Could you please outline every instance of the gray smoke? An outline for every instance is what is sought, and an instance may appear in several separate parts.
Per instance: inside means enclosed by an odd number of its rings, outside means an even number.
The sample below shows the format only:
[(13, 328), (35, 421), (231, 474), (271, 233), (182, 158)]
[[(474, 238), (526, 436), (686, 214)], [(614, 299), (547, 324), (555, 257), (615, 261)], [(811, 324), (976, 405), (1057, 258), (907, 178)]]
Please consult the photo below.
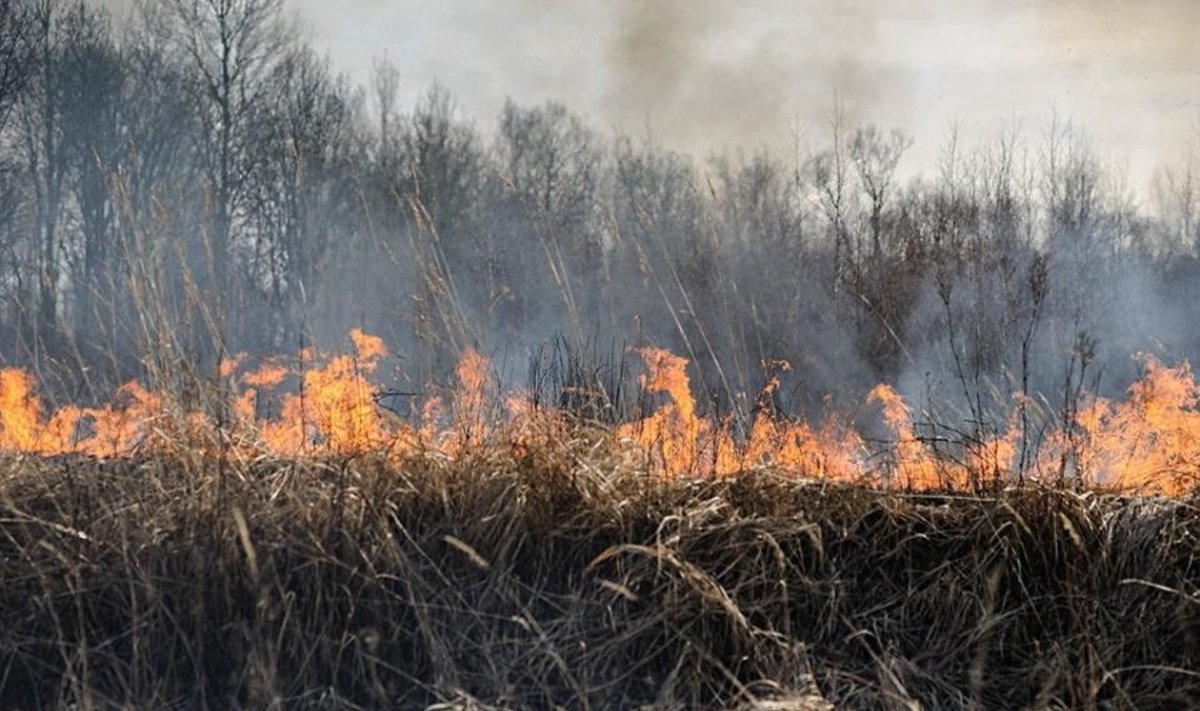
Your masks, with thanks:
[(1154, 167), (1196, 130), (1199, 53), (1194, 38), (1200, 5), (1186, 0), (1133, 4), (1113, 0), (1017, 3), (990, 0), (889, 2), (862, 0), (751, 0), (747, 2), (618, 0), (565, 3), (536, 0), (417, 2), (294, 0), (315, 41), (358, 81), (367, 79), (372, 57), (386, 52), (402, 70), (406, 103), (410, 103), (436, 78), (457, 93), (470, 116), (494, 117), (507, 95), (523, 103), (557, 99), (604, 125), (640, 135), (648, 125), (658, 141), (701, 155), (720, 147), (791, 151), (798, 126), (803, 144), (814, 142), (836, 94), (857, 115), (905, 129), (917, 138), (907, 171), (932, 170), (946, 126), (953, 121), (984, 136), (1005, 120), (1041, 121), (1053, 105), (1087, 129), (1102, 151), (1127, 164), (1131, 189), (1144, 196)]
[[(809, 0), (753, 0), (735, 5), (714, 0), (618, 0), (568, 4), (546, 0), (333, 3), (295, 0), (289, 5), (315, 46), (360, 85), (368, 85), (373, 59), (385, 53), (399, 72), (397, 99), (389, 163), (365, 170), (378, 180), (368, 228), (341, 190), (361, 190), (360, 173), (330, 168), (328, 197), (306, 239), (336, 238), (323, 254), (328, 277), (298, 271), (275, 281), (281, 294), (307, 277), (302, 315), (279, 315), (281, 334), (298, 318), (319, 340), (338, 341), (349, 324), (395, 329), (391, 341), (411, 354), (434, 342), (446, 354), (472, 342), (494, 351), (510, 348), (519, 367), (535, 345), (562, 331), (607, 342), (657, 342), (695, 356), (711, 393), (754, 392), (762, 359), (785, 356), (798, 362), (794, 378), (807, 393), (859, 392), (881, 379), (894, 380), (914, 400), (928, 393), (952, 402), (965, 389), (1012, 392), (1028, 299), (1022, 290), (1036, 253), (1049, 252), (1051, 283), (1043, 320), (1030, 340), (1031, 389), (1052, 391), (1078, 342), (1094, 343), (1101, 391), (1115, 395), (1137, 373), (1131, 352), (1156, 348), (1168, 359), (1200, 353), (1186, 332), (1196, 315), (1188, 249), (1156, 264), (1153, 249), (1117, 251), (1146, 231), (1146, 186), (1154, 166), (1178, 155), (1193, 124), (1200, 58), (1193, 37), (1200, 9), (1180, 0), (1137, 9), (1109, 0), (1014, 4), (988, 0), (958, 3)], [(936, 163), (951, 119), (963, 121), (964, 146), (993, 135), (1002, 119), (1018, 127), (1024, 151), (1013, 166), (1017, 202), (1031, 209), (1021, 228), (1040, 235), (999, 249), (978, 234), (947, 284), (934, 251), (963, 236), (943, 228)], [(849, 162), (846, 213), (854, 254), (835, 248), (817, 177), (804, 160), (830, 145), (830, 110), (835, 101), (846, 110), (846, 132), (867, 121), (914, 135), (882, 215), (869, 216), (867, 192)], [(1043, 195), (1044, 182), (1074, 186), (1069, 174), (1046, 181), (1045, 117), (1053, 105), (1099, 148), (1077, 177), (1097, 181), (1095, 209), (1047, 229), (1042, 212), (1059, 197)], [(1002, 232), (988, 177), (994, 143), (961, 154), (962, 185), (985, 218), (968, 230)], [(248, 289), (276, 275), (255, 250), (260, 229), (247, 210), (240, 231)], [(353, 91), (345, 130), (370, 147), (381, 122)], [(414, 106), (435, 79), (456, 98), (413, 124)], [(412, 226), (408, 200), (418, 198), (437, 224), (437, 241)], [(259, 204), (275, 206), (278, 179), (256, 172)], [(525, 127), (506, 138), (500, 116), (507, 96), (520, 108), (508, 118)], [(635, 150), (622, 153), (611, 138), (633, 135)], [(102, 0), (118, 15), (134, 6), (128, 0)], [(344, 283), (384, 285), (343, 295)], [(386, 151), (353, 153), (368, 164)], [(545, 102), (562, 101), (580, 120)], [(376, 228), (377, 210), (391, 220)]]

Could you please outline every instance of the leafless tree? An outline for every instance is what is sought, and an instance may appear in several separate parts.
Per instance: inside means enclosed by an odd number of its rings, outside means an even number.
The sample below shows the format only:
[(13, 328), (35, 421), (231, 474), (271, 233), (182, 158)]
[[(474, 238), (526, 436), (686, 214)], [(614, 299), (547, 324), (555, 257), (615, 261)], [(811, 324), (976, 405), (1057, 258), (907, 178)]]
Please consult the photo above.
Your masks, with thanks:
[(111, 306), (114, 286), (112, 279), (115, 262), (114, 225), (117, 209), (112, 189), (114, 176), (120, 174), (128, 153), (124, 145), (124, 117), (132, 106), (124, 87), (128, 74), (104, 14), (79, 6), (64, 18), (68, 29), (60, 51), (62, 68), (61, 95), (62, 147), (69, 166), (68, 184), (78, 225), (65, 260), (70, 269), (73, 291), (74, 335), (86, 341), (102, 319), (101, 305)]
[(30, 77), (31, 64), (33, 4), (31, 0), (0, 0), (0, 132), (4, 129), (10, 111)]
[[(61, 48), (70, 40), (70, 33), (83, 29), (83, 22), (64, 22), (69, 13), (55, 0), (36, 0), (30, 9), (32, 19), (30, 41), (33, 69), (28, 88), (22, 93), (19, 108), (24, 162), (32, 188), (35, 214), (35, 237), (31, 256), (35, 265), (37, 342), (55, 338), (57, 329), (62, 250), (60, 232), (69, 166), (69, 156), (63, 136), (63, 83), (68, 76)], [(84, 12), (83, 6), (76, 6), (75, 14)]]
[(571, 114), (563, 105), (552, 102), (537, 107), (523, 108), (509, 100), (502, 109), (496, 151), (503, 188), (501, 192), (517, 205), (522, 219), (529, 221), (546, 258), (545, 265), (577, 331), (581, 328), (582, 319), (575, 281), (584, 281), (592, 291), (600, 262), (600, 241), (595, 229), (596, 201), (600, 175), (601, 153), (597, 139), (578, 116)]
[(254, 107), (266, 98), (272, 71), (293, 38), (282, 16), (283, 0), (164, 0), (160, 6), (145, 5), (150, 21), (188, 69), (188, 88), (202, 129), (197, 137), (197, 152), (203, 164), (211, 210), (209, 232), (214, 295), (219, 302), (229, 290), (228, 267), (234, 257), (233, 245), (239, 209), (245, 206), (248, 168), (247, 158), (253, 134), (251, 127)]
[(846, 144), (846, 112), (840, 104), (835, 103), (830, 120), (830, 135), (831, 145), (826, 149), (815, 154), (807, 163), (810, 180), (817, 193), (817, 200), (830, 226), (834, 250), (833, 263), (833, 290), (837, 291), (856, 260), (847, 222), (850, 210), (850, 169)]
[(877, 260), (883, 253), (882, 237), (883, 231), (882, 219), (899, 161), (912, 143), (912, 139), (901, 131), (895, 129), (885, 134), (874, 125), (858, 128), (850, 139), (849, 153), (869, 202), (869, 225), (872, 242), (872, 253)]
[(569, 235), (576, 240), (586, 239), (591, 216), (591, 201), (596, 194), (600, 156), (598, 142), (579, 117), (572, 114), (562, 105), (552, 102), (540, 107), (522, 108), (509, 100), (502, 111), (500, 123), (499, 152), (503, 174), (526, 205), (548, 220), (548, 229), (555, 234)]
[(1189, 151), (1179, 166), (1165, 166), (1157, 172), (1154, 178), (1153, 190), (1158, 212), (1162, 221), (1162, 238), (1157, 248), (1165, 255), (1194, 252), (1200, 249), (1200, 161)]
[(250, 282), (266, 289), (264, 321), (276, 323), (273, 329), (263, 329), (268, 346), (281, 347), (280, 339), (290, 342), (290, 327), (301, 325), (296, 310), (305, 308), (318, 291), (319, 269), (342, 213), (353, 203), (352, 184), (347, 178), (354, 147), (349, 91), (344, 81), (334, 76), (327, 62), (305, 47), (296, 47), (279, 62), (271, 76), (266, 100), (253, 108), (254, 143), (249, 147), (246, 201), (252, 246), (249, 268)]

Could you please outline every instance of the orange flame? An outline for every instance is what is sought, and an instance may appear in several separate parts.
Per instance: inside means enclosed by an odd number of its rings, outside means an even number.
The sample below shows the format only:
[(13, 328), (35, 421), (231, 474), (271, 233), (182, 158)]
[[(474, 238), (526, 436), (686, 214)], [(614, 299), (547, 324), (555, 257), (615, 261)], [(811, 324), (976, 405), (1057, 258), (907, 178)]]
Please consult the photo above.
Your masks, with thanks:
[(489, 431), (486, 407), (490, 382), (490, 362), (473, 348), (467, 348), (455, 369), (456, 383), (452, 421), (441, 425), (447, 429), (438, 435), (439, 423), (444, 413), (441, 398), (434, 398), (424, 413), (426, 419), (422, 430), (425, 434), (427, 442), (436, 442), (441, 450), (452, 456), (460, 456), (466, 453), (472, 443), (482, 442), (488, 437)]
[[(650, 348), (639, 351), (649, 371), (641, 379), (642, 387), (648, 392), (668, 394), (669, 401), (647, 417), (621, 426), (617, 431), (618, 437), (631, 442), (644, 451), (668, 477), (686, 474), (728, 476), (756, 466), (771, 466), (811, 476), (848, 480), (861, 479), (862, 440), (833, 416), (817, 431), (806, 422), (780, 420), (770, 413), (767, 403), (780, 384), (774, 374), (767, 382), (759, 398), (759, 408), (744, 444), (738, 442), (727, 422), (719, 424), (698, 416), (686, 373), (687, 360), (663, 350)], [(771, 365), (784, 371), (791, 366), (781, 361)]]
[[(640, 456), (650, 472), (665, 476), (729, 476), (755, 467), (774, 467), (802, 476), (924, 489), (939, 488), (965, 489), (984, 481), (1003, 481), (1022, 468), (1042, 480), (1071, 479), (1090, 485), (1176, 495), (1195, 487), (1200, 478), (1200, 389), (1187, 362), (1171, 366), (1139, 354), (1145, 372), (1121, 402), (1090, 397), (1066, 425), (1039, 431), (1040, 449), (1021, 453), (1027, 398), (1019, 394), (1002, 430), (989, 437), (959, 445), (957, 458), (948, 457), (918, 436), (910, 407), (891, 386), (877, 385), (866, 397), (878, 410), (893, 439), (888, 467), (872, 467), (874, 453), (844, 417), (832, 412), (816, 423), (779, 417), (771, 406), (787, 362), (773, 362), (748, 429), (739, 436), (731, 422), (701, 416), (690, 386), (687, 360), (660, 348), (638, 350), (646, 369), (639, 382), (647, 393), (664, 397), (651, 414), (615, 428), (614, 446)], [(565, 414), (537, 407), (526, 393), (499, 393), (489, 360), (471, 348), (456, 367), (454, 390), (427, 396), (414, 423), (387, 414), (377, 403), (372, 377), (389, 352), (380, 338), (355, 330), (349, 333), (353, 354), (325, 356), (306, 348), (295, 367), (280, 359), (268, 359), (244, 373), (245, 355), (221, 361), (217, 372), (234, 389), (225, 405), (234, 416), (225, 438), (213, 438), (222, 419), (198, 412), (168, 413), (180, 409), (162, 395), (131, 382), (121, 387), (113, 403), (92, 409), (71, 405), (47, 412), (26, 371), (0, 368), (0, 451), (44, 455), (73, 453), (106, 458), (163, 451), (221, 441), (249, 456), (264, 453), (285, 457), (346, 456), (378, 451), (398, 460), (430, 451), (452, 458), (466, 457), (479, 446), (504, 438), (518, 457), (527, 457), (571, 432)]]
[(1069, 433), (1057, 433), (1054, 439), (1057, 449), (1051, 448), (1043, 459), (1043, 469), (1053, 468), (1054, 456), (1061, 462), (1072, 458), (1080, 474), (1095, 483), (1118, 489), (1131, 489), (1177, 495), (1196, 485), (1200, 478), (1200, 389), (1188, 362), (1166, 367), (1151, 355), (1137, 354), (1144, 367), (1144, 375), (1130, 386), (1125, 401), (1118, 403), (1098, 397), (1078, 413), (1075, 424), (1080, 435), (1073, 439)]
[(161, 408), (162, 400), (135, 383), (129, 383), (118, 390), (118, 398), (128, 402), (123, 406), (111, 404), (98, 409), (67, 406), (56, 410), (47, 421), (43, 421), (41, 400), (33, 393), (29, 376), (21, 370), (3, 368), (0, 372), (0, 450), (48, 455), (78, 453), (109, 457), (130, 452), (137, 448), (152, 449), (152, 428)]
[(662, 349), (646, 348), (638, 351), (648, 366), (648, 373), (640, 378), (643, 389), (651, 393), (665, 393), (671, 398), (669, 402), (644, 419), (621, 426), (617, 432), (618, 438), (630, 440), (649, 453), (656, 455), (657, 463), (669, 477), (690, 473), (700, 473), (701, 466), (700, 453), (711, 428), (709, 423), (696, 417), (694, 401), (686, 372), (687, 360)]
[[(259, 428), (263, 439), (272, 452), (287, 455), (325, 451), (340, 454), (356, 454), (383, 447), (390, 440), (374, 399), (374, 388), (365, 377), (378, 367), (378, 361), (388, 354), (381, 339), (356, 329), (349, 332), (357, 354), (333, 356), (324, 367), (306, 370), (302, 374), (300, 392), (284, 395), (280, 419), (276, 421), (259, 422)], [(283, 381), (287, 373), (270, 364), (265, 371), (261, 370), (243, 378), (245, 383), (272, 387)], [(243, 408), (240, 414), (245, 415), (248, 408)]]
[[(871, 390), (867, 399), (882, 405), (884, 422), (891, 428), (896, 439), (895, 454), (896, 458), (894, 476), (897, 481), (907, 488), (920, 489), (934, 489), (945, 483), (936, 461), (922, 442), (918, 440), (913, 427), (910, 408), (893, 388), (881, 383)], [(949, 483), (960, 484), (956, 481)]]

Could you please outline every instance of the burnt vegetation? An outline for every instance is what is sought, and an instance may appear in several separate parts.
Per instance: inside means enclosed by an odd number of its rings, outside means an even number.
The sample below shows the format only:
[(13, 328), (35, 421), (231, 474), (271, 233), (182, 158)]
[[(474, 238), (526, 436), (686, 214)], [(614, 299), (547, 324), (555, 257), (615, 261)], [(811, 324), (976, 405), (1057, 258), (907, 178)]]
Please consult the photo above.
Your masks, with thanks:
[[(118, 22), (92, 4), (67, 0), (0, 0), (0, 364), (32, 371), (46, 402), (106, 403), (118, 385), (134, 378), (169, 398), (172, 414), (202, 412), (218, 424), (203, 445), (112, 458), (5, 453), (0, 465), (0, 706), (7, 708), (747, 708), (1193, 708), (1200, 699), (1200, 520), (1193, 496), (1142, 499), (1084, 490), (1081, 466), (1064, 453), (1052, 488), (1025, 479), (1050, 431), (1075, 453), (1087, 393), (1120, 394), (1138, 375), (1135, 350), (1175, 362), (1200, 354), (1200, 165), (1190, 154), (1163, 168), (1142, 198), (1059, 116), (971, 141), (949, 132), (936, 171), (906, 179), (901, 168), (911, 138), (833, 108), (808, 149), (689, 157), (642, 138), (601, 133), (563, 105), (506, 103), (489, 131), (462, 115), (449, 88), (434, 86), (412, 106), (401, 106), (400, 69), (382, 59), (360, 87), (309, 46), (279, 0), (161, 0)], [(217, 372), (235, 353), (288, 354), (339, 343), (350, 326), (380, 335), (399, 355), (378, 372), (378, 407), (403, 420), (470, 347), (488, 353), (504, 380), (528, 385), (531, 406), (563, 413), (570, 426), (533, 445), (498, 434), (452, 456), (422, 449), (401, 461), (368, 451), (290, 460), (229, 445), (229, 381)], [(1012, 467), (980, 473), (957, 493), (880, 491), (760, 467), (728, 479), (660, 478), (610, 444), (617, 427), (654, 411), (664, 398), (634, 384), (627, 345), (658, 345), (690, 359), (698, 411), (744, 436), (757, 413), (805, 416), (845, 409), (869, 442), (876, 414), (853, 410), (875, 383), (893, 383), (912, 403), (919, 446), (960, 454), (1019, 425)], [(1197, 462), (1165, 459), (1169, 473), (1192, 489)], [(1175, 407), (1194, 414), (1193, 389)], [(764, 368), (780, 378), (764, 391)]]

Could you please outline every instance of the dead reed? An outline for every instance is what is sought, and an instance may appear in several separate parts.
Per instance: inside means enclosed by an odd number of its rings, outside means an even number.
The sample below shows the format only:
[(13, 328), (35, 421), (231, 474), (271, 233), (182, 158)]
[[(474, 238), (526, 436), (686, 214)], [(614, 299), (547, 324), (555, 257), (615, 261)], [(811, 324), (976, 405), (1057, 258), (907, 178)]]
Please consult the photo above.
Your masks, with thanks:
[(1191, 500), (1133, 500), (1098, 494), (1021, 487), (989, 498), (888, 493), (795, 479), (763, 470), (717, 481), (653, 480), (602, 445), (604, 431), (584, 431), (536, 448), (492, 445), (456, 462), (429, 454), (401, 466), (370, 458), (310, 462), (173, 457), (120, 461), (18, 457), (0, 463), (0, 706), (7, 708), (800, 708), (1190, 708), (1200, 699), (1200, 515)]

